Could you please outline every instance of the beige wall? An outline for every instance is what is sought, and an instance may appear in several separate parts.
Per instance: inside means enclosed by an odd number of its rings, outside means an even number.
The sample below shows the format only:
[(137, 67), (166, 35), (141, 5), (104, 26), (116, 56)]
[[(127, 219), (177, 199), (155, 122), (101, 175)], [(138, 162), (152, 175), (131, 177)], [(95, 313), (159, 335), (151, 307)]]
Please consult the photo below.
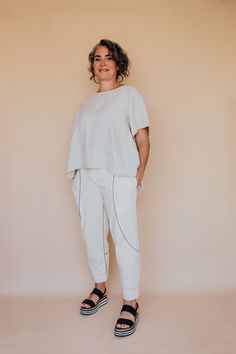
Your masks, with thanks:
[[(88, 291), (92, 286), (80, 233), (80, 225), (69, 182), (65, 176), (72, 123), (79, 102), (97, 87), (89, 81), (87, 69), (87, 53), (100, 38), (106, 37), (118, 42), (127, 50), (132, 61), (132, 75), (126, 82), (139, 88), (145, 96), (151, 119), (151, 155), (144, 182), (146, 191), (139, 195), (138, 205), (141, 244), (143, 249), (142, 286), (143, 292), (203, 292), (236, 290), (236, 263), (235, 259), (236, 237), (235, 217), (236, 199), (236, 64), (236, 1), (199, 0), (141, 1), (75, 1), (70, 0), (52, 1), (17, 1), (1, 0), (1, 56), (1, 124), (0, 154), (1, 160), (1, 210), (0, 293), (70, 294)], [(111, 265), (110, 292), (118, 293), (121, 287), (114, 260)]]

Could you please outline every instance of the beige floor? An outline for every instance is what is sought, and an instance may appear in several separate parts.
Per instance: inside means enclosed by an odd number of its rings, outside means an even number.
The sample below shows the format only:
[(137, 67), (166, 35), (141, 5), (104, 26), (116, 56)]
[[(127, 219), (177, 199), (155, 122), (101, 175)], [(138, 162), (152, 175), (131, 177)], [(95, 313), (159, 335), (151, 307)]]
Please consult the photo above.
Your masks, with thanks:
[(135, 334), (126, 338), (117, 338), (113, 336), (113, 327), (121, 306), (120, 299), (115, 296), (109, 299), (109, 303), (98, 311), (94, 316), (84, 317), (79, 314), (79, 306), (81, 298), (20, 298), (0, 297), (0, 354), (85, 354), (96, 353), (123, 354), (135, 353), (150, 354), (236, 354), (236, 294), (226, 295), (176, 295), (143, 296), (140, 300), (141, 319)]

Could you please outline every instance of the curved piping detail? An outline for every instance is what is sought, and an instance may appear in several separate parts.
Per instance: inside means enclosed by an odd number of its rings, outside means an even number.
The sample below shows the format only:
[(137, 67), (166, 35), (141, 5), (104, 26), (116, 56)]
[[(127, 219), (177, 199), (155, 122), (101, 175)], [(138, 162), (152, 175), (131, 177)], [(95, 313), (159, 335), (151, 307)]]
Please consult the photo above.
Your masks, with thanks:
[(106, 252), (105, 252), (104, 237), (105, 237), (104, 230), (104, 215), (105, 211), (104, 208), (104, 204), (103, 206), (103, 246), (104, 260), (106, 272), (107, 277), (108, 279), (108, 271), (107, 267), (106, 256), (109, 252), (110, 251)]
[(79, 182), (80, 180), (79, 187), (79, 215), (81, 218), (81, 210), (80, 212), (81, 208), (80, 210), (81, 195), (81, 183), (82, 185), (81, 176), (81, 172), (79, 168)]
[(137, 252), (140, 252), (140, 250), (136, 249), (128, 240), (125, 236), (125, 235), (121, 227), (118, 217), (115, 204), (114, 188), (115, 180), (115, 175), (113, 175), (112, 187), (112, 191), (113, 203), (115, 215), (118, 225), (122, 235), (126, 241), (133, 250)]

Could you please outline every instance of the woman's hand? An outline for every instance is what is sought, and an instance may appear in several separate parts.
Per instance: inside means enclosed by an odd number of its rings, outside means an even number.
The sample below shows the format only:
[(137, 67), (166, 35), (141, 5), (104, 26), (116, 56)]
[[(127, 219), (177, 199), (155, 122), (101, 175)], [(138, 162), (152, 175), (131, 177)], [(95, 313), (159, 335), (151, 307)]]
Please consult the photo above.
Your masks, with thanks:
[(143, 178), (145, 169), (149, 155), (150, 143), (149, 141), (148, 130), (147, 128), (143, 128), (139, 129), (135, 136), (136, 143), (140, 159), (140, 164), (137, 170), (136, 178), (137, 180), (137, 186), (142, 183), (141, 182)]
[(139, 168), (138, 167), (136, 177), (137, 183), (137, 187), (141, 184), (142, 178), (143, 180), (144, 171), (141, 167), (140, 165)]

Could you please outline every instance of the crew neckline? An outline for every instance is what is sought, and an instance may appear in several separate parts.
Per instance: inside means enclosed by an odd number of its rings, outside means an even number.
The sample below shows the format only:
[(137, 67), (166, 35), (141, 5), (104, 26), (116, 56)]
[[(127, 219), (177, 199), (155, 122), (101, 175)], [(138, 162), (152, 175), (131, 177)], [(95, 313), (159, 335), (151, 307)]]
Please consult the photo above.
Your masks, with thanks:
[(120, 86), (119, 86), (113, 89), (99, 92), (95, 92), (96, 95), (108, 94), (109, 93), (115, 92), (127, 86), (128, 85), (122, 85)]

